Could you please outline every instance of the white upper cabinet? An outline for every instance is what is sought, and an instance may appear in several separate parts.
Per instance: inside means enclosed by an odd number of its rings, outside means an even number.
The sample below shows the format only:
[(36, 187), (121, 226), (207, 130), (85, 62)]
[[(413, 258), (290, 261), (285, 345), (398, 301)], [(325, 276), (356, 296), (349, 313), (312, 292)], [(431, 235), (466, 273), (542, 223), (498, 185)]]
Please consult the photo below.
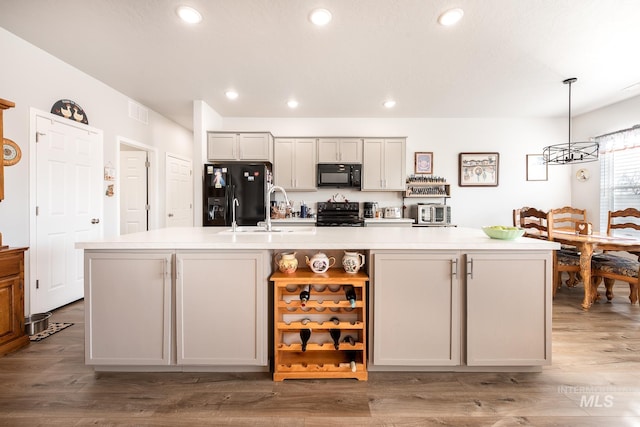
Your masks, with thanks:
[(316, 138), (276, 138), (274, 142), (274, 164), (273, 168), (274, 184), (282, 186), (285, 190), (316, 191)]
[(363, 152), (363, 140), (360, 138), (318, 138), (318, 163), (334, 163), (338, 162), (345, 163), (362, 163)]
[(406, 169), (406, 138), (368, 138), (364, 139), (363, 152), (363, 167), (362, 190), (377, 191), (405, 191)]
[(208, 132), (207, 137), (207, 157), (209, 161), (272, 161), (273, 136), (267, 132), (247, 132), (243, 133), (231, 132)]

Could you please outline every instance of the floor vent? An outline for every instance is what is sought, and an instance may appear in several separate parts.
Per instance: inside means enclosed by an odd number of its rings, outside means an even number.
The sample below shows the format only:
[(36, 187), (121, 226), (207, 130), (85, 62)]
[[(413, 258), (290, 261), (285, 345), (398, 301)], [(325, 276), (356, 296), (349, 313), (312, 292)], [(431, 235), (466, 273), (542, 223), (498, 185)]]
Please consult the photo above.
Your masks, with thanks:
[(128, 108), (128, 113), (129, 117), (145, 124), (149, 124), (148, 123), (149, 110), (143, 106), (129, 99)]

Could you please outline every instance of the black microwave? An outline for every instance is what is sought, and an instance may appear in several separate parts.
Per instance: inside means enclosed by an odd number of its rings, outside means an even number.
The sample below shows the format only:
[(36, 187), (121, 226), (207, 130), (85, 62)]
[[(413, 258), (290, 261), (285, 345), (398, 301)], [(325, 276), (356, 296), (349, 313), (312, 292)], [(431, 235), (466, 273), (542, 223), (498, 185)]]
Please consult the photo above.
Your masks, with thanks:
[(351, 188), (360, 190), (361, 186), (361, 176), (362, 164), (317, 164), (317, 187)]

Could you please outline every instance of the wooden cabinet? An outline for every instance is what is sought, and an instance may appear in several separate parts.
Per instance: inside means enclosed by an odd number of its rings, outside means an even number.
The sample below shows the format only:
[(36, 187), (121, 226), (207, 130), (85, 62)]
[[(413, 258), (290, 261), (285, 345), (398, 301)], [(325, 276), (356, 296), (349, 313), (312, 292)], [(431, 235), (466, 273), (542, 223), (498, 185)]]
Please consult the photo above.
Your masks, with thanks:
[[(306, 269), (299, 269), (294, 273), (288, 274), (277, 272), (270, 276), (274, 286), (274, 382), (290, 378), (355, 378), (362, 381), (368, 378), (366, 362), (366, 284), (369, 276), (362, 272), (351, 274), (339, 269), (331, 269), (322, 274), (316, 274)], [(310, 298), (304, 305), (300, 298), (300, 292), (305, 285), (310, 287)], [(353, 305), (345, 297), (346, 287), (352, 287), (356, 297)], [(307, 330), (310, 334), (303, 349), (302, 335)]]
[(10, 248), (0, 250), (0, 356), (20, 348), (29, 344), (29, 338), (24, 331), (24, 252), (28, 249), (24, 248)]
[(316, 138), (276, 138), (274, 142), (274, 163), (273, 168), (274, 184), (281, 186), (288, 191), (316, 191)]
[(466, 328), (467, 366), (529, 366), (551, 364), (551, 316), (552, 310), (551, 291), (552, 287), (551, 274), (551, 254), (511, 252), (481, 253), (471, 253), (466, 254), (466, 277), (467, 299)]
[(406, 163), (406, 138), (393, 138), (389, 139), (375, 138), (364, 139), (363, 152), (363, 164), (362, 191), (405, 191)]
[[(3, 114), (4, 110), (15, 107), (15, 105), (13, 102), (0, 98), (0, 143), (2, 143), (4, 139), (3, 132)], [(4, 200), (4, 163), (0, 161), (0, 201)], [(2, 244), (0, 238), (0, 247)]]
[(318, 138), (318, 163), (334, 163), (338, 162), (345, 163), (362, 163), (363, 153), (363, 140), (360, 138)]
[(172, 254), (168, 252), (120, 252), (116, 253), (92, 251), (85, 253), (85, 291), (85, 363), (89, 365), (167, 365), (171, 364), (172, 326)]
[(272, 161), (273, 136), (267, 132), (246, 132), (242, 133), (232, 132), (207, 132), (207, 156), (208, 160), (217, 162), (224, 161)]
[(176, 330), (177, 364), (182, 365), (227, 365), (246, 366), (251, 365), (268, 366), (268, 326), (267, 317), (268, 305), (267, 290), (271, 258), (268, 251), (226, 251), (188, 252), (176, 253)]
[(372, 251), (373, 276), (372, 291), (373, 309), (372, 342), (373, 340), (372, 364), (377, 367), (385, 367), (452, 366), (461, 364), (461, 350), (460, 345), (461, 329), (460, 325), (461, 311), (461, 283), (458, 272), (459, 252), (424, 252)]

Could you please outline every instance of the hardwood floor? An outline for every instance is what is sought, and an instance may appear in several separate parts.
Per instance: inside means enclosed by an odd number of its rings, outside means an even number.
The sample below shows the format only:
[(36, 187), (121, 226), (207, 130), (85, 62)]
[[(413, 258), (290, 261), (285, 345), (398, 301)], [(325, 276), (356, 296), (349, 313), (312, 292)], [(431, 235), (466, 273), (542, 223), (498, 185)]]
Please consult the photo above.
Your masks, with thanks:
[(287, 380), (276, 384), (268, 374), (172, 373), (96, 373), (84, 364), (83, 301), (56, 310), (51, 320), (57, 322), (75, 322), (72, 326), (50, 337), (0, 359), (0, 426), (142, 425), (167, 426), (188, 425), (293, 426), (366, 425), (393, 426), (640, 426), (640, 306), (629, 304), (627, 284), (615, 286), (616, 295), (613, 304), (598, 302), (586, 313), (581, 308), (582, 288), (561, 288), (554, 302), (553, 325), (553, 364), (539, 373), (370, 373), (368, 382), (352, 380)]

